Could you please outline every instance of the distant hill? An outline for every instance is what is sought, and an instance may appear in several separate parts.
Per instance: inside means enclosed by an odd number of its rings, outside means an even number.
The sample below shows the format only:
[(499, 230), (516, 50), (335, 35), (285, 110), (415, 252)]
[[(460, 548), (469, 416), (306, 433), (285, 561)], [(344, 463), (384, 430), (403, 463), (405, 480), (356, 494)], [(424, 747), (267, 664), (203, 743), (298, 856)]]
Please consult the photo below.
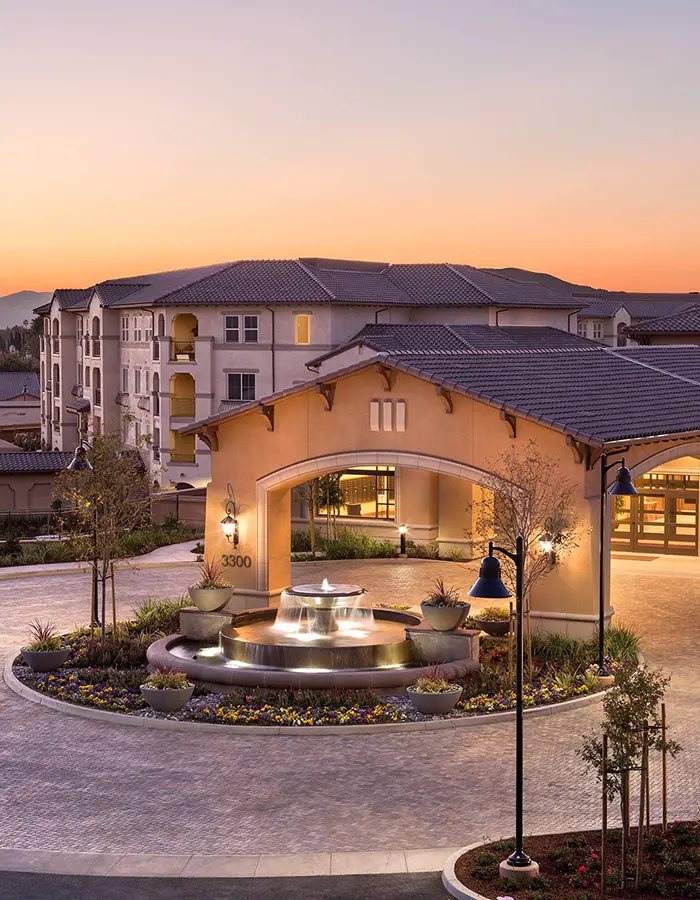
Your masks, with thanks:
[(0, 329), (22, 324), (25, 319), (31, 322), (34, 315), (33, 310), (36, 307), (48, 302), (52, 297), (52, 292), (37, 292), (29, 290), (24, 290), (0, 298)]
[(571, 283), (546, 273), (539, 273), (512, 267), (496, 269), (489, 269), (488, 271), (516, 280), (531, 282), (539, 282), (551, 289), (568, 294), (574, 292), (590, 292), (606, 290), (604, 289)]

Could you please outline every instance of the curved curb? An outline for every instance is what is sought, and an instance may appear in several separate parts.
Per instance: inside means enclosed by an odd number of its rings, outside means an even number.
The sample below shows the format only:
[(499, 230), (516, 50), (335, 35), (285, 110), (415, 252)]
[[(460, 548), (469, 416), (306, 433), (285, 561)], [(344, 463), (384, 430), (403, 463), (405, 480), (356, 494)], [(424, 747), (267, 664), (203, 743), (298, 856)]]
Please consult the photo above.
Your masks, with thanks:
[(475, 843), (461, 848), (450, 855), (445, 863), (442, 874), (442, 883), (448, 893), (459, 900), (492, 900), (492, 898), (487, 898), (467, 888), (457, 877), (455, 871), (455, 865), (459, 858), (465, 853), (484, 845), (485, 841), (480, 841)]
[[(65, 714), (96, 720), (105, 724), (144, 727), (169, 731), (207, 731), (217, 734), (231, 735), (321, 737), (363, 733), (376, 735), (394, 732), (430, 732), (456, 728), (484, 726), (512, 721), (516, 718), (514, 710), (448, 719), (413, 722), (381, 723), (370, 725), (294, 726), (228, 725), (212, 723), (159, 719), (152, 719), (76, 705), (41, 694), (21, 682), (14, 674), (12, 667), (18, 651), (8, 657), (4, 667), (4, 680), (10, 690), (29, 701)], [(534, 707), (524, 710), (524, 716), (529, 717), (552, 715), (573, 710), (599, 702), (606, 692), (601, 691), (552, 705)]]
[[(3, 573), (0, 568), (0, 581), (24, 578), (35, 578), (49, 576), (56, 576), (82, 574), (89, 572), (91, 567), (86, 564), (76, 563), (74, 568), (58, 569), (51, 569), (39, 571), (15, 572)], [(196, 560), (175, 560), (168, 562), (149, 562), (125, 564), (115, 564), (115, 571), (123, 571), (131, 569), (148, 569), (190, 567), (197, 565)]]

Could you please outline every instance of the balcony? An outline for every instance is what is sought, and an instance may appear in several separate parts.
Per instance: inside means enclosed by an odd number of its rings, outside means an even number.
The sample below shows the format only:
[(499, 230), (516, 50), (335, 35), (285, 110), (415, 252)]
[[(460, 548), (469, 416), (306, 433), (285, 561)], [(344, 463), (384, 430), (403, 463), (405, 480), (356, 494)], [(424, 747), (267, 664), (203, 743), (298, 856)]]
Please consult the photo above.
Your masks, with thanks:
[(170, 360), (177, 362), (195, 362), (195, 348), (193, 343), (187, 342), (171, 341), (171, 351)]
[(140, 396), (137, 402), (137, 406), (140, 410), (149, 411), (150, 409), (150, 396)]
[(115, 399), (115, 403), (120, 406), (125, 407), (129, 407), (129, 393), (125, 392), (117, 392)]
[(84, 394), (83, 384), (77, 384), (72, 387), (71, 392), (71, 396), (78, 398), (83, 398)]
[(195, 398), (172, 397), (170, 401), (170, 413), (171, 417), (180, 418), (193, 418), (195, 415)]
[(170, 462), (177, 463), (194, 464), (196, 461), (195, 451), (170, 451)]

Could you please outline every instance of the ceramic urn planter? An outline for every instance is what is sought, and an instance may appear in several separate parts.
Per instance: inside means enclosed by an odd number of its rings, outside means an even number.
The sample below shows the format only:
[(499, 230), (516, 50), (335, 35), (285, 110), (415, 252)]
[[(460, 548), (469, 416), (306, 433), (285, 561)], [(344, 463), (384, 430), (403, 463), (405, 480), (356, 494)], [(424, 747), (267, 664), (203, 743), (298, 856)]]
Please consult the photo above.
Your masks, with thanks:
[(406, 688), (406, 693), (410, 700), (417, 710), (425, 715), (442, 715), (451, 711), (459, 700), (462, 694), (462, 687), (457, 685), (453, 685), (451, 690), (440, 692), (425, 692), (417, 691), (410, 687)]
[(462, 605), (446, 606), (441, 606), (431, 605), (423, 601), (421, 604), (422, 613), (425, 619), (434, 630), (441, 631), (451, 631), (456, 629), (463, 624), (469, 613), (470, 608), (470, 604), (466, 603)]
[(70, 648), (65, 648), (45, 651), (31, 650), (23, 648), (21, 654), (24, 661), (34, 672), (42, 673), (52, 671), (58, 668), (67, 660), (70, 653)]
[(188, 588), (188, 591), (193, 604), (199, 609), (206, 612), (216, 611), (223, 608), (228, 603), (233, 591), (233, 587), (229, 586), (220, 588), (200, 588), (195, 585)]
[(143, 697), (150, 707), (156, 711), (161, 712), (174, 712), (180, 709), (188, 702), (192, 695), (195, 685), (191, 685), (185, 688), (165, 689), (151, 688), (142, 685), (140, 689)]
[(507, 635), (509, 631), (509, 620), (485, 620), (477, 618), (474, 618), (474, 622), (476, 626), (487, 634), (494, 637), (503, 637)]

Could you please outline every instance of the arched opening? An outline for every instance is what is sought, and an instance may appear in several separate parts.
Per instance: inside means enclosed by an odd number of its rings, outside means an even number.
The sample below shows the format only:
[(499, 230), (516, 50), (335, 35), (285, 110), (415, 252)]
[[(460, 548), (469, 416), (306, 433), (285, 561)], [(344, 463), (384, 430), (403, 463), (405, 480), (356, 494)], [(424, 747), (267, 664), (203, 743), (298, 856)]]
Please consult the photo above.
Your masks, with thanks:
[(98, 316), (94, 316), (92, 320), (92, 327), (91, 331), (92, 335), (92, 357), (100, 357), (101, 353), (100, 328), (100, 321)]
[(625, 332), (626, 324), (620, 321), (617, 326), (617, 347), (625, 347), (627, 344), (627, 336)]
[(153, 412), (154, 416), (160, 416), (160, 381), (158, 372), (154, 372), (153, 377), (153, 387), (152, 391), (153, 397)]
[(198, 335), (198, 321), (196, 316), (190, 313), (183, 313), (175, 316), (172, 321), (171, 332), (171, 361), (187, 362), (195, 360), (195, 339)]
[(179, 372), (171, 376), (169, 383), (170, 403), (170, 413), (171, 417), (175, 418), (192, 419), (195, 415), (195, 380), (189, 373)]

